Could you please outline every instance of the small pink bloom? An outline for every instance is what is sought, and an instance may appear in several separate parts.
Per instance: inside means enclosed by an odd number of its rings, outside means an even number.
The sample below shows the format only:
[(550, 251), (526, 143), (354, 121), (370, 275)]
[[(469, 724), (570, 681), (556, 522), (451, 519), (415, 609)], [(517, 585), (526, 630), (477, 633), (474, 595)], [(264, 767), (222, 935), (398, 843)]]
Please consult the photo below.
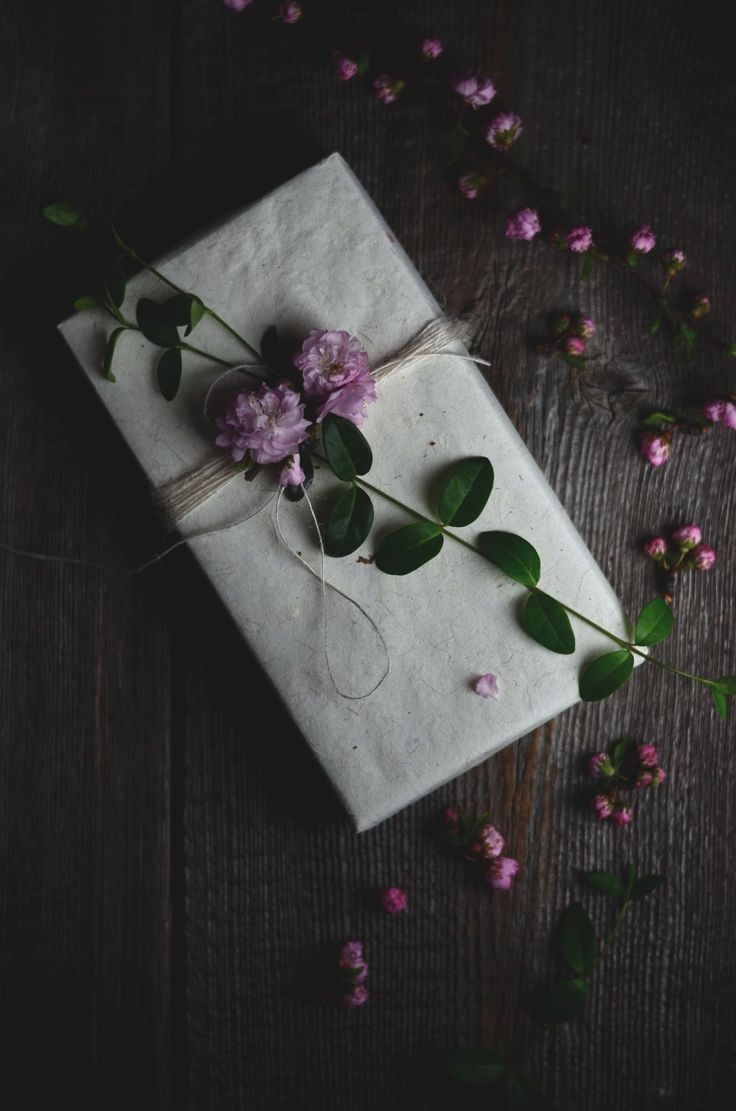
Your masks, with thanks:
[(725, 401), (724, 404), (721, 420), (725, 427), (729, 428), (731, 430), (736, 430), (736, 404), (729, 401)]
[(512, 146), (523, 132), (522, 119), (514, 112), (505, 112), (499, 114), (492, 119), (485, 133), (485, 139), (495, 150), (506, 151)]
[(473, 690), (482, 698), (487, 699), (491, 697), (498, 698), (500, 693), (499, 689), (497, 676), (492, 673), (486, 673), (478, 678), (473, 685)]
[(350, 968), (355, 968), (363, 965), (363, 943), (359, 941), (350, 941), (343, 944), (340, 952), (339, 963), (341, 967)]
[(280, 473), (279, 480), (280, 486), (300, 486), (305, 480), (305, 474), (301, 466), (299, 455), (293, 455), (286, 463)]
[(298, 21), (303, 15), (301, 4), (293, 0), (287, 0), (289, 2), (279, 3), (279, 15), (282, 21), (286, 24), (292, 24)]
[(514, 859), (501, 856), (497, 856), (487, 864), (485, 874), (491, 889), (499, 891), (508, 891), (511, 887), (513, 881), (519, 870), (519, 863)]
[(458, 178), (457, 185), (460, 191), (466, 199), (476, 199), (482, 191), (486, 183), (486, 177), (479, 173), (471, 171), (463, 174)]
[(681, 551), (686, 551), (690, 550), (702, 542), (702, 537), (701, 529), (696, 525), (687, 525), (679, 528), (672, 535), (672, 540), (680, 546)]
[(611, 816), (614, 824), (620, 827), (627, 825), (632, 821), (633, 815), (631, 808), (623, 805), (616, 807)]
[(421, 44), (421, 54), (424, 59), (428, 61), (433, 60), (440, 56), (443, 51), (443, 44), (437, 37), (426, 37)]
[(225, 6), (235, 11), (239, 12), (245, 10), (254, 0), (224, 0)]
[(653, 774), (649, 771), (642, 771), (637, 777), (634, 784), (635, 789), (641, 789), (649, 787), (653, 781)]
[(579, 335), (587, 339), (593, 337), (596, 332), (596, 327), (594, 322), (590, 317), (582, 316), (578, 320), (576, 326), (576, 330)]
[(613, 775), (614, 771), (613, 764), (608, 754), (604, 752), (600, 752), (590, 757), (588, 764), (588, 774), (592, 779), (607, 778)]
[(700, 319), (709, 313), (711, 309), (711, 301), (707, 294), (697, 294), (693, 299), (690, 311), (691, 316), (695, 319)]
[(641, 453), (652, 466), (658, 467), (666, 463), (670, 456), (671, 450), (670, 437), (650, 430), (641, 437), (640, 446)]
[(305, 394), (310, 399), (322, 402), (317, 417), (318, 424), (330, 413), (340, 416), (359, 426), (364, 422), (366, 405), (376, 400), (377, 393), (367, 356), (357, 339), (344, 331), (330, 331), (312, 330), (302, 344), (301, 353), (294, 357), (294, 365), (302, 374)]
[(464, 74), (454, 79), (452, 87), (463, 99), (466, 103), (477, 109), (488, 104), (496, 96), (496, 88), (490, 79), (479, 74)]
[(656, 767), (652, 774), (652, 784), (656, 787), (660, 785), (667, 778), (667, 774), (664, 769), (660, 767)]
[(646, 542), (643, 548), (644, 554), (655, 560), (661, 560), (668, 553), (668, 546), (666, 540), (662, 537), (656, 537)]
[(362, 984), (357, 984), (343, 996), (343, 1004), (347, 1007), (353, 1009), (363, 1006), (369, 1000), (369, 993), (367, 988)]
[(383, 74), (376, 78), (373, 82), (374, 93), (377, 99), (385, 105), (393, 103), (397, 98), (405, 86), (405, 81), (398, 79), (394, 79), (387, 75)]
[(446, 809), (443, 814), (443, 823), (448, 829), (453, 830), (457, 829), (459, 823), (461, 812), (461, 808), (456, 805)]
[(500, 856), (505, 846), (505, 839), (497, 829), (491, 824), (486, 824), (480, 832), (480, 839), (478, 847), (478, 855), (486, 859), (492, 859)]
[(382, 889), (379, 894), (379, 898), (380, 906), (388, 913), (395, 914), (406, 909), (407, 903), (407, 895), (401, 888), (395, 887)]
[(722, 422), (726, 403), (723, 399), (715, 399), (707, 403), (704, 407), (703, 412), (707, 419), (715, 423)]
[(647, 254), (653, 249), (656, 244), (656, 239), (649, 225), (643, 223), (632, 235), (629, 241), (631, 248), (636, 252), (640, 254)]
[(674, 249), (666, 252), (663, 256), (662, 260), (668, 274), (672, 275), (676, 274), (684, 269), (686, 265), (686, 257), (684, 252), (680, 249)]
[(654, 745), (648, 743), (637, 746), (635, 753), (636, 758), (641, 765), (648, 768), (656, 767), (658, 760), (658, 755)]
[(713, 548), (705, 544), (699, 544), (692, 552), (690, 558), (690, 563), (692, 567), (698, 570), (705, 571), (711, 569), (716, 561), (716, 553)]
[(507, 238), (528, 241), (534, 238), (542, 229), (537, 211), (530, 208), (522, 208), (509, 215), (506, 222), (505, 233)]
[(604, 820), (610, 818), (613, 812), (613, 806), (609, 797), (605, 794), (597, 794), (591, 801), (591, 808), (596, 817), (600, 820)]
[(577, 357), (584, 355), (586, 345), (584, 337), (574, 335), (568, 337), (565, 341), (564, 346), (564, 350), (566, 354)]
[(593, 244), (593, 236), (592, 229), (588, 226), (580, 226), (572, 229), (567, 233), (566, 240), (569, 250), (575, 253), (584, 253), (588, 251)]
[(239, 463), (248, 452), (253, 461), (260, 464), (275, 463), (297, 453), (299, 445), (307, 438), (310, 422), (304, 418), (304, 406), (300, 395), (283, 382), (272, 388), (263, 384), (257, 391), (236, 394), (230, 401), (223, 416), (214, 421), (221, 431), (215, 441), (217, 446), (228, 449), (233, 460)]
[(333, 54), (333, 60), (335, 75), (339, 81), (346, 82), (354, 78), (358, 71), (358, 64), (353, 58), (341, 55), (338, 51)]

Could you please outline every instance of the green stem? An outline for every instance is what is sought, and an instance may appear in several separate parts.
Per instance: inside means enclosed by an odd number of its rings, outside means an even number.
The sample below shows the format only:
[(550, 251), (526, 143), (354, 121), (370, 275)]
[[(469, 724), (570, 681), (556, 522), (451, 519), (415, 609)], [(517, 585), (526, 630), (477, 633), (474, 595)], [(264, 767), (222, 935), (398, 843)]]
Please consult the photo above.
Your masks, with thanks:
[(233, 368), (235, 365), (228, 361), (215, 356), (208, 353), (187, 343), (182, 342), (177, 345), (181, 350), (196, 354), (200, 356), (208, 359), (224, 367)]
[(612, 927), (594, 961), (586, 978), (587, 980), (598, 965), (604, 958), (614, 943), (619, 932), (625, 916), (630, 905), (630, 901), (627, 896), (623, 901), (622, 905)]

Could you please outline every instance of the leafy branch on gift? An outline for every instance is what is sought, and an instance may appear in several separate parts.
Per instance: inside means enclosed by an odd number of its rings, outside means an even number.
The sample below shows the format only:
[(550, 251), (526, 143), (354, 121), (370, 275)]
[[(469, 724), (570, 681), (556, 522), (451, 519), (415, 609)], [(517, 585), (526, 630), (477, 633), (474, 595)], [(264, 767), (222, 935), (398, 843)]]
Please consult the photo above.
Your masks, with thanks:
[[(601, 963), (612, 949), (631, 906), (657, 891), (665, 881), (661, 874), (638, 875), (635, 867), (630, 864), (622, 878), (608, 871), (591, 871), (583, 875), (588, 884), (617, 903), (617, 912), (610, 928), (603, 938), (599, 939), (589, 914), (580, 902), (574, 902), (563, 911), (558, 930), (560, 956), (572, 975), (544, 991), (535, 1000), (533, 1015), (546, 1027), (580, 1019), (590, 1000), (590, 984)], [(524, 1054), (514, 1056), (501, 1049), (467, 1047), (453, 1050), (445, 1058), (445, 1067), (450, 1076), (466, 1087), (487, 1088), (502, 1101), (499, 1106), (527, 1111), (539, 1111), (548, 1105), (543, 1091), (520, 1070)]]

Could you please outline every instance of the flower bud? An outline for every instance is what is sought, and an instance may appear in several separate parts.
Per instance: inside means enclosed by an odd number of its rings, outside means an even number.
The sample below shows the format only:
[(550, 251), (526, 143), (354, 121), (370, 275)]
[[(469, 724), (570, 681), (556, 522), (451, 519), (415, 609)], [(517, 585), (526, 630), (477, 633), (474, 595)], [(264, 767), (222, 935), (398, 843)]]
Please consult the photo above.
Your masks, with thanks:
[(656, 537), (646, 542), (643, 548), (644, 554), (657, 561), (661, 561), (666, 555), (668, 551), (668, 546), (666, 540), (662, 537)]
[(375, 79), (373, 83), (374, 94), (379, 101), (385, 105), (393, 103), (398, 97), (405, 87), (405, 82), (400, 79), (393, 79), (389, 75), (383, 74)]
[(649, 742), (645, 744), (638, 745), (635, 750), (635, 756), (637, 760), (643, 767), (649, 768), (657, 766), (658, 756), (655, 746)]
[(724, 404), (723, 411), (721, 419), (724, 426), (732, 430), (736, 430), (736, 404), (730, 401), (726, 401)]
[(505, 846), (505, 839), (497, 829), (491, 824), (487, 824), (482, 829), (480, 835), (480, 843), (478, 847), (482, 857), (486, 859), (491, 859), (500, 856)]
[(607, 778), (614, 774), (614, 766), (608, 754), (604, 752), (600, 752), (590, 757), (587, 767), (588, 774), (592, 779)]
[(705, 294), (697, 294), (693, 300), (692, 305), (690, 310), (690, 314), (693, 319), (700, 319), (709, 313), (711, 309), (711, 305), (710, 298)]
[(671, 277), (682, 271), (686, 265), (686, 257), (684, 253), (681, 249), (674, 249), (666, 252), (663, 256), (662, 261), (667, 273), (668, 277)]
[(585, 339), (580, 336), (573, 335), (568, 337), (565, 341), (563, 349), (566, 354), (574, 357), (578, 357), (583, 355), (585, 351)]
[(658, 467), (666, 463), (670, 456), (671, 450), (671, 437), (666, 434), (650, 431), (641, 436), (640, 451), (645, 458), (653, 467)]
[(647, 254), (653, 249), (656, 244), (656, 239), (649, 225), (643, 223), (632, 235), (629, 241), (629, 244), (633, 251), (639, 254)]
[(498, 856), (490, 861), (486, 869), (486, 877), (491, 889), (499, 891), (508, 891), (511, 887), (513, 881), (519, 870), (519, 863), (515, 859)]
[(333, 53), (333, 60), (335, 75), (339, 81), (346, 82), (355, 77), (358, 71), (358, 64), (356, 60), (350, 57), (342, 55), (338, 52)]
[(653, 773), (649, 771), (641, 771), (638, 775), (634, 783), (634, 789), (642, 789), (650, 786), (653, 781)]
[(588, 251), (593, 244), (593, 236), (592, 229), (588, 226), (579, 226), (570, 230), (566, 236), (566, 242), (570, 251), (574, 253), (584, 253)]
[(667, 778), (667, 774), (664, 769), (660, 767), (656, 767), (652, 774), (652, 782), (653, 786), (657, 787)]
[(343, 997), (343, 1004), (349, 1008), (357, 1008), (362, 1006), (369, 1000), (369, 993), (367, 988), (362, 984), (355, 984)]
[(702, 542), (702, 536), (701, 529), (696, 525), (687, 525), (679, 528), (672, 534), (672, 538), (679, 546), (681, 552), (690, 551)]
[(426, 37), (421, 44), (421, 54), (423, 59), (427, 61), (434, 60), (442, 54), (443, 50), (443, 46), (442, 41), (435, 37)]
[(505, 233), (507, 238), (528, 241), (534, 238), (541, 230), (541, 226), (537, 210), (529, 208), (522, 208), (509, 215), (506, 222)]
[(288, 24), (292, 24), (300, 20), (303, 14), (301, 4), (293, 0), (289, 0), (289, 2), (280, 3), (278, 11), (282, 22)]
[(379, 893), (379, 901), (381, 908), (390, 914), (395, 914), (406, 909), (407, 903), (407, 895), (401, 888), (395, 887), (382, 889)]
[(689, 560), (690, 566), (698, 570), (705, 571), (712, 568), (716, 560), (716, 553), (713, 548), (705, 544), (699, 544), (692, 552)]
[(485, 133), (485, 139), (495, 150), (506, 151), (516, 142), (523, 130), (521, 118), (513, 112), (504, 112), (494, 117)]
[(591, 808), (596, 817), (600, 820), (604, 820), (610, 818), (613, 812), (613, 805), (608, 795), (604, 794), (596, 794), (591, 801)]
[(721, 399), (715, 399), (706, 403), (703, 409), (704, 416), (714, 423), (720, 423), (723, 419), (726, 402)]
[(479, 173), (470, 171), (465, 173), (458, 178), (457, 185), (460, 191), (466, 199), (476, 199), (482, 191), (485, 185), (487, 180), (485, 176)]
[(627, 825), (632, 821), (633, 815), (631, 808), (627, 806), (621, 805), (622, 806), (617, 806), (612, 815), (612, 820), (614, 824), (620, 827)]
[(579, 335), (586, 339), (591, 338), (596, 334), (596, 327), (594, 322), (590, 317), (584, 316), (580, 316), (576, 325), (576, 330)]

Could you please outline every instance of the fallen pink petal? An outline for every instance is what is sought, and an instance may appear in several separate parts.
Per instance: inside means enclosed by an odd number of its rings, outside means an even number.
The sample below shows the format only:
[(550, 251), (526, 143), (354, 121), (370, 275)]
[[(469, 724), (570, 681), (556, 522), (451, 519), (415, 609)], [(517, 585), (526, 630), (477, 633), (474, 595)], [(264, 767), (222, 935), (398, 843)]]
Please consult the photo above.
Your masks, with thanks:
[(492, 673), (486, 673), (478, 678), (473, 685), (473, 689), (477, 695), (485, 699), (492, 698), (498, 698), (500, 694), (498, 679), (496, 675)]

